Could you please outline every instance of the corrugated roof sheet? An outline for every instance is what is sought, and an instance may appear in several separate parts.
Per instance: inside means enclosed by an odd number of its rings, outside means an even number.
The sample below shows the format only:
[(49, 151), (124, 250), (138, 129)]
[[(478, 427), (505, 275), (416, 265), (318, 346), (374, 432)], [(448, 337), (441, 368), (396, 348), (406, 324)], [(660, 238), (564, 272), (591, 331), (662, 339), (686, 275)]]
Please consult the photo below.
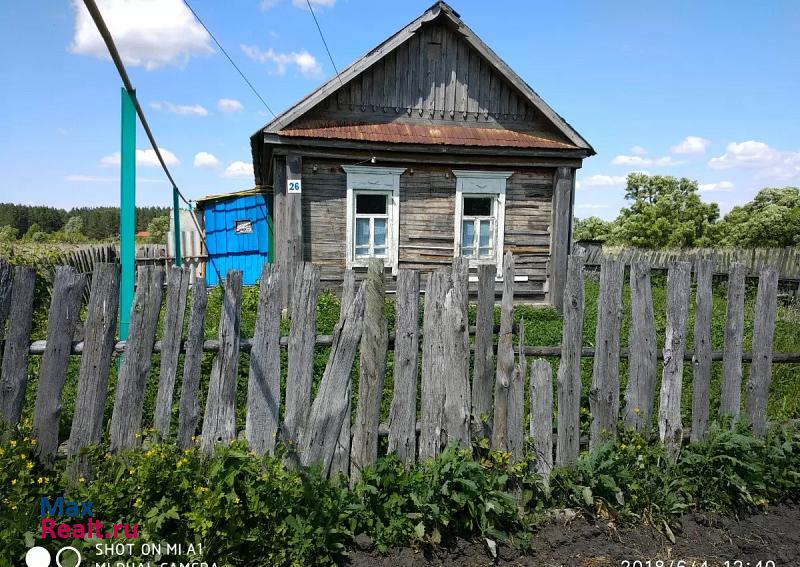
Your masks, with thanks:
[(482, 128), (442, 125), (409, 124), (403, 123), (365, 123), (343, 124), (310, 123), (301, 127), (289, 128), (277, 132), (282, 136), (332, 139), (377, 142), (492, 147), (506, 147), (552, 149), (579, 149), (574, 145), (544, 138), (525, 133), (498, 128)]

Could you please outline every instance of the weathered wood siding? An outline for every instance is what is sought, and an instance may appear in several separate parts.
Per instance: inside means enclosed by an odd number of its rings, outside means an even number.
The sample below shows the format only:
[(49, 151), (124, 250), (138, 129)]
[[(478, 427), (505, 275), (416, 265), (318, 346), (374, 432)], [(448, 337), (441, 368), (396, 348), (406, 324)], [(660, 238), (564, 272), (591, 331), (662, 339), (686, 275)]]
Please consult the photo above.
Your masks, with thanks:
[[(421, 165), (408, 168), (400, 178), (399, 246), (399, 269), (415, 269), (425, 272), (450, 265), (453, 259), (456, 181), (451, 167), (438, 165)], [(505, 217), (505, 251), (515, 253), (516, 274), (529, 280), (515, 282), (517, 296), (544, 300), (550, 251), (550, 228), (552, 208), (553, 168), (516, 169), (507, 182)], [(346, 175), (340, 161), (305, 158), (303, 162), (303, 192), (302, 197), (304, 249), (303, 259), (320, 267), (322, 285), (331, 288), (340, 288), (346, 265)], [(364, 279), (366, 268), (355, 268), (358, 279)], [(387, 288), (394, 289), (394, 278), (387, 278)], [(470, 291), (476, 293), (476, 282), (470, 282)], [(423, 274), (422, 287), (427, 284), (427, 274)], [(502, 290), (499, 283), (495, 288), (499, 296)], [(473, 267), (469, 274), (476, 277), (477, 271)]]

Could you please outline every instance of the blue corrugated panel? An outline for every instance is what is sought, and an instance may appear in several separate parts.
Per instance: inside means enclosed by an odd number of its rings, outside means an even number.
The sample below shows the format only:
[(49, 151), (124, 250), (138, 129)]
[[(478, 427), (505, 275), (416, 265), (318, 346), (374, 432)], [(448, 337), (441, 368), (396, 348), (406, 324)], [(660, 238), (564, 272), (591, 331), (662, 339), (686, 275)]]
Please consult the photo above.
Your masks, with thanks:
[[(218, 272), (223, 279), (228, 269), (241, 270), (243, 274), (243, 282), (246, 286), (255, 284), (260, 276), (263, 264), (269, 260), (269, 226), (267, 205), (264, 195), (249, 195), (217, 200), (206, 205), (204, 215), (209, 264), (206, 269), (206, 281), (209, 286), (219, 283)], [(249, 231), (244, 227), (249, 222)], [(237, 233), (237, 224), (240, 229)]]

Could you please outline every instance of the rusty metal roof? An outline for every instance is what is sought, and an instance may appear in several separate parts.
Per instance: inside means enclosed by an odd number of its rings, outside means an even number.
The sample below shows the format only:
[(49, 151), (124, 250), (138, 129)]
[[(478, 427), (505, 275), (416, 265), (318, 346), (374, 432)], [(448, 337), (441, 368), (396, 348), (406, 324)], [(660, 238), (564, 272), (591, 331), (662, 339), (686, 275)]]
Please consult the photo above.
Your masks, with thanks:
[(551, 149), (579, 149), (577, 146), (525, 133), (498, 128), (484, 128), (444, 125), (434, 125), (403, 123), (355, 123), (351, 124), (331, 123), (314, 123), (310, 122), (298, 127), (283, 129), (277, 133), (281, 136), (347, 140), (356, 141), (467, 146), (488, 147), (505, 147)]

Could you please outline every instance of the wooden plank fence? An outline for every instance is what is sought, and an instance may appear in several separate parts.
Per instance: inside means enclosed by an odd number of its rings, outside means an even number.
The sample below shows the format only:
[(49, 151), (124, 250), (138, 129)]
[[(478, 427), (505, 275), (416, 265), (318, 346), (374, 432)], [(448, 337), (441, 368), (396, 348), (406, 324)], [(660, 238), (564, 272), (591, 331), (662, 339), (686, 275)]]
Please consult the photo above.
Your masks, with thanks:
[[(51, 467), (62, 445), (75, 475), (87, 473), (80, 451), (102, 440), (106, 426), (111, 450), (117, 452), (141, 445), (145, 391), (154, 353), (161, 355), (153, 420), (157, 438), (170, 439), (174, 430), (181, 448), (197, 443), (208, 453), (217, 445), (243, 437), (257, 454), (272, 454), (279, 440), (289, 445), (289, 464), (320, 465), (328, 475), (343, 473), (355, 481), (379, 456), (379, 436), (388, 435), (388, 451), (397, 453), (406, 465), (438, 455), (449, 442), (470, 450), (476, 437), (489, 438), (492, 448), (509, 452), (515, 461), (531, 450), (535, 470), (546, 477), (554, 466), (574, 465), (581, 446), (581, 357), (595, 358), (589, 401), (592, 417), (590, 449), (614, 436), (620, 420), (645, 434), (657, 433), (674, 459), (685, 439), (680, 407), (684, 364), (692, 362), (695, 375), (691, 441), (701, 440), (708, 429), (710, 361), (721, 360), (725, 369), (721, 413), (735, 414), (742, 398), (742, 363), (751, 362), (744, 400), (745, 417), (759, 436), (766, 431), (766, 407), (773, 363), (800, 363), (800, 353), (773, 353), (778, 270), (765, 267), (759, 276), (752, 353), (742, 352), (743, 271), (739, 264), (732, 267), (724, 351), (711, 352), (711, 272), (710, 261), (676, 262), (669, 267), (666, 336), (664, 345), (656, 345), (649, 264), (639, 261), (630, 268), (632, 319), (630, 349), (620, 348), (625, 263), (611, 258), (602, 262), (595, 348), (582, 347), (584, 317), (583, 254), (570, 255), (563, 296), (563, 342), (557, 347), (527, 346), (524, 340), (525, 321), (513, 325), (514, 257), (507, 253), (503, 263), (503, 292), (499, 330), (494, 328), (494, 267), (480, 267), (476, 329), (467, 322), (467, 264), (462, 259), (432, 273), (424, 302), (424, 317), (420, 323), (420, 276), (415, 270), (401, 270), (398, 275), (395, 334), (389, 333), (383, 304), (386, 297), (383, 262), (372, 259), (366, 280), (357, 287), (352, 272), (345, 279), (341, 312), (332, 336), (315, 335), (319, 269), (309, 264), (299, 265), (293, 279), (290, 336), (280, 337), (284, 282), (289, 276), (280, 266), (264, 266), (253, 338), (241, 338), (242, 272), (230, 271), (226, 277), (217, 340), (203, 340), (207, 300), (203, 279), (195, 279), (184, 337), (189, 268), (170, 268), (167, 278), (163, 266), (139, 266), (129, 341), (116, 341), (119, 265), (96, 263), (81, 341), (74, 341), (86, 277), (71, 266), (58, 269), (49, 309), (47, 341), (30, 341), (35, 271), (29, 267), (12, 268), (0, 260), (0, 335), (3, 339), (0, 373), (0, 419), (15, 427), (20, 422), (28, 383), (28, 357), (43, 356), (32, 416), (40, 461)], [(74, 417), (68, 439), (60, 439), (58, 428), (68, 356), (81, 356)], [(236, 429), (238, 368), (241, 352), (250, 353), (244, 431)], [(394, 384), (388, 423), (379, 422), (389, 350), (394, 350)], [(697, 280), (694, 352), (685, 349), (692, 273)], [(317, 345), (331, 349), (316, 395), (312, 395), (313, 355)], [(215, 352), (206, 397), (200, 394), (202, 353)], [(109, 373), (114, 353), (124, 353), (115, 390), (109, 393)], [(619, 360), (630, 359), (630, 379), (621, 401)], [(288, 349), (287, 382), (281, 389), (281, 349)], [(113, 411), (108, 425), (102, 419), (107, 396), (113, 396)], [(656, 396), (656, 359), (664, 359), (660, 390)], [(529, 357), (560, 357), (555, 383), (549, 361)], [(184, 361), (179, 400), (175, 394), (180, 356)], [(359, 384), (352, 384), (353, 368), (359, 351)], [(358, 387), (358, 400), (353, 412), (351, 393)], [(531, 404), (526, 417), (524, 399), (528, 390)], [(163, 332), (156, 336), (163, 310)]]

